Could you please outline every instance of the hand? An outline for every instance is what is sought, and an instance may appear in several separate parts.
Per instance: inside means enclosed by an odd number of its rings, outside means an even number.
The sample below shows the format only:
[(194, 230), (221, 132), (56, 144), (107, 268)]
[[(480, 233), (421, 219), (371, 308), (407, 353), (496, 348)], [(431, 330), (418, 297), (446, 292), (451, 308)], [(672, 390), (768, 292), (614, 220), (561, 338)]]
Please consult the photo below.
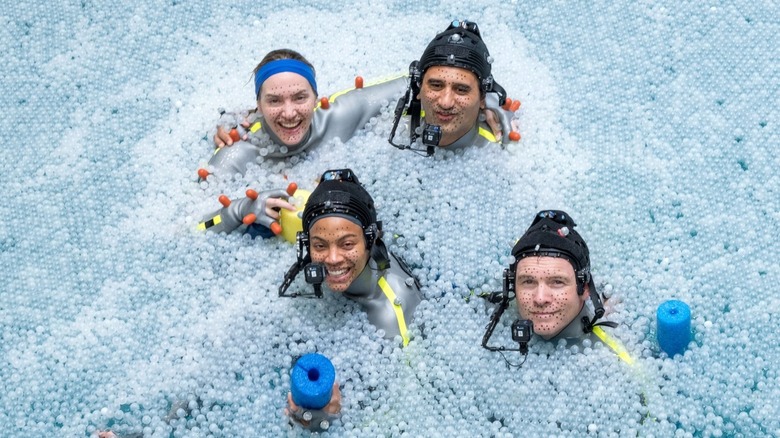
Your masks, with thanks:
[(294, 212), (298, 209), (286, 200), (297, 191), (297, 184), (291, 182), (285, 190), (268, 190), (259, 193), (251, 189), (246, 190), (246, 197), (232, 201), (225, 195), (220, 195), (219, 200), (223, 208), (205, 217), (198, 226), (199, 230), (215, 232), (225, 232), (230, 233), (243, 225), (249, 225), (257, 223), (270, 229), (276, 235), (281, 234), (282, 228), (278, 221), (279, 217), (279, 209), (283, 208)]
[[(339, 415), (341, 410), (341, 395), (338, 383), (334, 382), (331, 398), (328, 404), (320, 410), (307, 410), (300, 407), (295, 404), (290, 393), (288, 393), (288, 408), (285, 409), (285, 415), (289, 416), (293, 421), (310, 430), (323, 430), (328, 428), (322, 426), (322, 420), (328, 420), (332, 417)], [(309, 413), (311, 416), (309, 420), (304, 419), (305, 413)]]
[[(519, 125), (516, 117), (515, 112), (519, 107), (520, 101), (513, 101), (508, 98), (504, 106), (499, 106), (498, 94), (490, 92), (486, 94), (485, 103), (485, 107), (481, 111), (485, 118), (485, 120), (496, 138), (501, 139), (501, 143), (505, 145), (513, 141), (519, 141), (520, 137), (519, 132)], [(506, 137), (503, 133), (507, 133)]]
[(246, 192), (247, 198), (255, 202), (250, 203), (251, 212), (244, 215), (242, 222), (247, 225), (257, 223), (270, 229), (276, 234), (281, 233), (281, 227), (277, 220), (280, 218), (279, 209), (283, 208), (293, 212), (297, 210), (296, 207), (289, 203), (287, 199), (294, 194), (297, 189), (297, 184), (291, 182), (286, 191), (280, 189), (263, 191), (259, 193), (250, 189)]
[(214, 136), (213, 140), (218, 149), (227, 146), (232, 146), (234, 142), (241, 140), (246, 140), (248, 137), (245, 129), (249, 127), (250, 125), (249, 121), (245, 118), (241, 123), (241, 125), (244, 129), (241, 133), (237, 128), (233, 128), (227, 131), (222, 125), (218, 125), (216, 134)]

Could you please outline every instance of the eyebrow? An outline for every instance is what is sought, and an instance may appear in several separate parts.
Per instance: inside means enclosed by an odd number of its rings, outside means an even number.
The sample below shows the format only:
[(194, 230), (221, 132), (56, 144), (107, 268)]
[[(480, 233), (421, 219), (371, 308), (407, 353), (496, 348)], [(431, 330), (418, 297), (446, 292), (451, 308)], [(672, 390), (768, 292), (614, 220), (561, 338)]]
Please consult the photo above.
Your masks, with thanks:
[(568, 276), (555, 274), (551, 275), (538, 276), (527, 274), (518, 274), (517, 277), (518, 280), (525, 279), (532, 279), (537, 280), (535, 279), (546, 280), (562, 280), (566, 281)]
[[(308, 94), (309, 90), (305, 88), (302, 89), (297, 91), (291, 94), (293, 96), (297, 96), (303, 94)], [(267, 92), (262, 95), (262, 97), (266, 97), (271, 98), (269, 97), (274, 97), (278, 98), (282, 96), (282, 94), (278, 94)]]
[[(340, 242), (349, 238), (359, 238), (358, 234), (354, 233), (351, 233), (340, 237), (335, 241)], [(330, 240), (324, 238), (319, 236), (312, 236), (310, 240), (315, 241), (330, 242)]]

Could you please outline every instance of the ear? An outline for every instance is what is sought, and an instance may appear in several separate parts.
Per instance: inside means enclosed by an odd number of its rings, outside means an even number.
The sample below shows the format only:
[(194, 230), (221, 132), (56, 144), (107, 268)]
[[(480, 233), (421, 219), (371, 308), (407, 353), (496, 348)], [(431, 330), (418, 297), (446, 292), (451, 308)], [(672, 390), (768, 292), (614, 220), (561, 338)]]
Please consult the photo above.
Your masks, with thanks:
[(583, 303), (589, 298), (589, 293), (590, 293), (588, 284), (585, 284), (582, 295), (580, 298)]
[(481, 110), (485, 110), (486, 108), (486, 98), (484, 94), (483, 94), (480, 101), (480, 108)]

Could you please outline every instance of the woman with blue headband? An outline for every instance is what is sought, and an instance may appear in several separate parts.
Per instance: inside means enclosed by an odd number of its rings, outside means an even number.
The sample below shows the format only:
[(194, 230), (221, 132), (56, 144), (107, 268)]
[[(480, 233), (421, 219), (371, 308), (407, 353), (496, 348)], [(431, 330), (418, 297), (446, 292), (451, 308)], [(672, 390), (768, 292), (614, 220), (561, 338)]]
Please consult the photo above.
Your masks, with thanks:
[[(371, 118), (379, 115), (382, 108), (405, 91), (407, 79), (403, 76), (363, 88), (357, 88), (338, 95), (338, 100), (324, 98), (319, 102), (314, 68), (301, 54), (287, 48), (269, 52), (254, 70), (255, 91), (257, 100), (257, 109), (249, 113), (247, 117), (235, 114), (225, 114), (213, 139), (219, 148), (209, 161), (208, 166), (198, 171), (199, 177), (204, 178), (213, 173), (218, 176), (244, 174), (248, 163), (254, 163), (261, 159), (280, 159), (298, 154), (337, 137), (346, 141), (369, 122)], [(230, 131), (234, 126), (237, 131)]]

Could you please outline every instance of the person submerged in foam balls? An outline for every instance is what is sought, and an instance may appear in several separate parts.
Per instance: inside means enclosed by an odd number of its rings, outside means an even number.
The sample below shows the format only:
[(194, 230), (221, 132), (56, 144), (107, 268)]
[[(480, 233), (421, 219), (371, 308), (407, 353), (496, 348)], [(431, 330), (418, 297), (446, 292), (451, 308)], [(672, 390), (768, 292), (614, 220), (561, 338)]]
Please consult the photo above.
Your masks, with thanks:
[[(308, 198), (302, 217), (303, 231), (298, 233), (298, 260), (291, 266), (279, 291), (280, 296), (311, 296), (311, 293), (288, 293), (288, 288), (301, 270), (306, 273), (306, 281), (314, 285), (314, 296), (322, 297), (322, 282), (326, 290), (340, 294), (359, 303), (366, 312), (370, 323), (382, 331), (386, 338), (400, 337), (405, 347), (409, 341), (407, 325), (413, 320), (415, 309), (422, 300), (419, 284), (402, 260), (387, 250), (382, 240), (382, 223), (378, 221), (373, 200), (350, 169), (328, 170), (322, 175), (320, 183)], [(330, 403), (320, 411), (305, 410), (297, 406), (289, 395), (287, 413), (296, 423), (316, 431), (321, 421), (339, 415), (342, 397), (335, 383)]]
[(413, 319), (415, 309), (422, 299), (419, 284), (401, 259), (388, 251), (382, 240), (382, 223), (378, 221), (373, 199), (363, 187), (350, 169), (328, 170), (322, 176), (320, 183), (309, 197), (302, 215), (303, 230), (298, 235), (298, 260), (291, 266), (279, 291), (280, 296), (299, 296), (312, 294), (287, 293), (289, 286), (301, 270), (305, 272), (307, 282), (314, 284), (314, 295), (321, 296), (321, 285), (323, 281), (326, 290), (340, 294), (359, 303), (367, 313), (369, 322), (382, 331), (387, 338), (401, 337), (405, 346), (408, 342), (407, 324)]
[[(410, 83), (405, 96), (400, 99), (396, 107), (394, 125), (388, 141), (396, 147), (421, 151), (423, 145), (428, 155), (432, 154), (436, 146), (452, 150), (475, 145), (480, 146), (490, 143), (507, 143), (519, 140), (519, 136), (511, 122), (502, 119), (502, 127), (511, 126), (496, 135), (480, 117), (480, 110), (502, 106), (516, 110), (519, 103), (505, 105), (507, 101), (505, 90), (495, 81), (491, 72), (493, 59), (481, 37), (477, 24), (469, 21), (453, 21), (446, 30), (438, 34), (429, 44), (418, 61), (413, 61), (410, 66)], [(409, 115), (400, 131), (409, 137), (408, 141), (395, 142), (396, 131), (404, 114)]]
[[(257, 107), (253, 110), (241, 113), (223, 113), (213, 141), (217, 147), (206, 168), (199, 169), (198, 174), (203, 178), (212, 172), (221, 177), (245, 173), (247, 164), (270, 159), (281, 159), (296, 155), (336, 138), (346, 141), (352, 137), (369, 122), (371, 118), (379, 116), (382, 108), (404, 91), (407, 80), (403, 76), (335, 94), (329, 98), (319, 100), (314, 68), (310, 62), (299, 53), (290, 49), (278, 49), (267, 53), (253, 71)], [(231, 127), (237, 130), (231, 133)]]
[[(488, 340), (512, 294), (514, 294), (520, 318), (513, 326), (513, 335), (523, 348), (523, 342), (516, 338), (523, 338), (526, 343), (532, 333), (547, 341), (557, 342), (563, 340), (569, 345), (577, 345), (587, 338), (592, 341), (601, 340), (611, 348), (624, 360), (631, 361), (624, 349), (600, 327), (617, 327), (615, 322), (598, 322), (605, 314), (602, 297), (597, 290), (590, 269), (589, 250), (584, 240), (574, 228), (576, 224), (568, 214), (562, 211), (546, 210), (537, 214), (531, 225), (510, 252), (515, 260), (504, 273), (504, 291), (501, 298), (502, 305), (497, 308), (483, 340), (483, 346), (493, 351), (514, 350), (509, 348), (488, 346)], [(593, 309), (585, 304), (589, 298)]]

